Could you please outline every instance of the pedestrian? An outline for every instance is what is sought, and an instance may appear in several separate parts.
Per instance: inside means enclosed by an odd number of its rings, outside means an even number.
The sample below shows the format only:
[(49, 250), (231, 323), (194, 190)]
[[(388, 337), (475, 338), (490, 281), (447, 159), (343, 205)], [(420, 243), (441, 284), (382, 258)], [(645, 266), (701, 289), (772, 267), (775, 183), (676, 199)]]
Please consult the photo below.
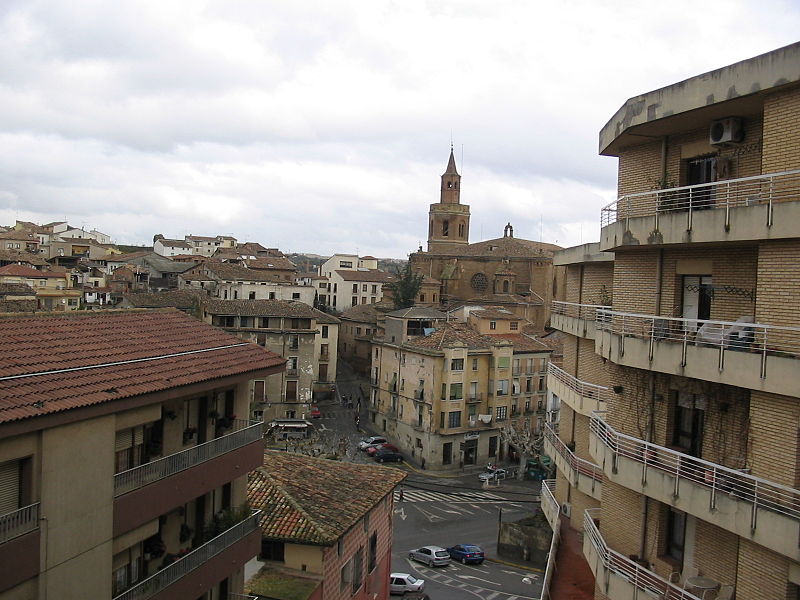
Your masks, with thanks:
[(404, 491), (402, 487), (400, 487), (399, 494), (399, 500), (400, 502), (404, 502)]

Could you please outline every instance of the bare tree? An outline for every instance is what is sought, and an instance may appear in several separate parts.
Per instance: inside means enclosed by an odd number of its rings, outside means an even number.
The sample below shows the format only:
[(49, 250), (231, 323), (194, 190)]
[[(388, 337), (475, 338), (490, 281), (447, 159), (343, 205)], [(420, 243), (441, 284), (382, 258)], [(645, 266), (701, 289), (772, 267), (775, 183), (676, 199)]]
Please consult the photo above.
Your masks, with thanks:
[(520, 463), (521, 467), (517, 471), (517, 479), (523, 479), (527, 463), (529, 457), (537, 457), (543, 452), (544, 440), (543, 434), (531, 428), (530, 419), (520, 415), (517, 419), (512, 418), (503, 425), (500, 430), (500, 434), (501, 440), (514, 447), (520, 456)]

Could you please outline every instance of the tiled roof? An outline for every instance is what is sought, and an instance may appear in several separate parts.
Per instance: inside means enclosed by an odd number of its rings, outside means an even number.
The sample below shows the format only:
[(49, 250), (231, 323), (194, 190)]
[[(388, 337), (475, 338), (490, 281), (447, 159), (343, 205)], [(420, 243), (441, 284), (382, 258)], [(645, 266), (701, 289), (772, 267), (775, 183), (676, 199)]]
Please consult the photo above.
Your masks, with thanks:
[(253, 260), (246, 260), (245, 263), (248, 268), (258, 270), (284, 270), (297, 271), (296, 265), (286, 258), (282, 257), (265, 257)]
[(494, 342), (490, 337), (482, 335), (464, 323), (451, 322), (441, 324), (432, 334), (422, 337), (414, 337), (407, 340), (404, 344), (414, 347), (437, 350), (457, 344), (463, 344), (470, 349), (489, 349)]
[(239, 265), (228, 263), (215, 263), (207, 262), (205, 265), (206, 269), (214, 274), (219, 279), (229, 281), (275, 281), (275, 275), (267, 271), (251, 269)]
[(4, 297), (8, 295), (17, 296), (35, 296), (36, 292), (32, 287), (24, 283), (15, 283), (7, 282), (5, 283), (0, 283), (0, 296)]
[(345, 281), (372, 282), (378, 283), (387, 282), (393, 279), (392, 275), (384, 271), (376, 269), (372, 269), (367, 271), (343, 270), (338, 270), (334, 271)]
[(270, 299), (251, 300), (247, 299), (225, 300), (214, 298), (207, 298), (202, 302), (205, 312), (216, 315), (267, 316), (315, 319), (319, 323), (338, 324), (341, 320), (331, 315), (323, 312), (304, 303), (297, 301)]
[(29, 241), (38, 243), (39, 239), (34, 235), (26, 231), (21, 231), (12, 229), (11, 231), (5, 232), (0, 233), (0, 239), (14, 240), (21, 241)]
[(538, 340), (546, 345), (552, 350), (554, 355), (563, 355), (563, 344), (564, 334), (559, 330), (553, 330), (545, 334), (537, 337)]
[(519, 316), (507, 310), (495, 307), (487, 307), (479, 310), (472, 310), (469, 314), (482, 319), (505, 320), (514, 320), (518, 321), (523, 319)]
[(426, 253), (431, 254), (455, 256), (482, 256), (544, 258), (551, 258), (554, 252), (563, 249), (557, 245), (510, 237), (502, 237), (496, 239), (484, 241), (434, 252)]
[(379, 303), (361, 304), (351, 307), (339, 315), (340, 319), (345, 320), (376, 324), (380, 316), (389, 312), (393, 309), (393, 306)]
[(190, 243), (184, 240), (179, 240), (162, 238), (159, 240), (162, 246), (177, 247), (186, 248), (190, 248), (192, 247)]
[(505, 334), (488, 334), (493, 338), (498, 338), (508, 340), (514, 343), (514, 352), (549, 352), (553, 350), (550, 347), (532, 336), (527, 335), (523, 333), (519, 333), (513, 334), (507, 333)]
[(125, 254), (109, 255), (106, 259), (107, 262), (115, 262), (124, 263), (129, 262), (133, 260), (139, 259), (151, 253), (151, 251), (139, 251)]
[(406, 477), (405, 473), (396, 469), (374, 465), (364, 465), (269, 450), (265, 452), (263, 466), (249, 475), (248, 498), (251, 507), (263, 510), (260, 523), (264, 538), (327, 546), (332, 545), (360, 520)]
[(0, 300), (0, 313), (35, 312), (38, 306), (37, 300), (33, 299), (23, 300)]
[(187, 290), (172, 290), (161, 292), (146, 292), (125, 294), (123, 298), (134, 308), (156, 308), (173, 307), (181, 309), (188, 309), (195, 305), (198, 300), (198, 292)]
[(256, 345), (242, 340), (176, 310), (146, 311), (127, 310), (10, 316), (0, 317), (0, 423), (14, 421), (112, 401), (120, 399), (280, 366), (286, 362), (283, 358)]
[(5, 262), (17, 262), (26, 263), (38, 266), (43, 266), (49, 264), (44, 258), (39, 255), (28, 252), (8, 249), (0, 249), (0, 261)]
[(432, 308), (417, 306), (413, 306), (411, 307), (405, 308), (389, 312), (387, 316), (410, 319), (441, 320), (445, 320), (448, 316), (444, 313)]
[(41, 271), (24, 265), (14, 264), (10, 264), (0, 268), (0, 275), (15, 276), (31, 278), (66, 278), (66, 272)]

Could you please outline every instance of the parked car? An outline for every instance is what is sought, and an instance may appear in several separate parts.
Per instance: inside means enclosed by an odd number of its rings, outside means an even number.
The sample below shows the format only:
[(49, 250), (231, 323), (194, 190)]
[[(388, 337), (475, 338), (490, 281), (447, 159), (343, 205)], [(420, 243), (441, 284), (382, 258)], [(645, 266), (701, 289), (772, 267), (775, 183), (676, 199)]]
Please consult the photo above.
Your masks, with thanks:
[(313, 418), (321, 418), (321, 413), (320, 409), (316, 406), (312, 405), (310, 411), (310, 417)]
[(462, 562), (464, 564), (470, 563), (481, 564), (484, 560), (484, 551), (479, 546), (472, 544), (460, 544), (447, 548), (447, 550), (452, 559)]
[(388, 442), (387, 438), (380, 436), (372, 436), (368, 438), (359, 442), (358, 447), (360, 450), (365, 451), (368, 447), (380, 445)]
[(478, 476), (480, 481), (497, 481), (506, 479), (507, 475), (507, 471), (504, 469), (494, 469), (494, 470), (481, 473)]
[(429, 567), (449, 565), (451, 561), (451, 557), (446, 549), (438, 546), (425, 546), (409, 552), (409, 558), (416, 561), (427, 564)]
[(380, 449), (375, 453), (373, 457), (376, 461), (380, 463), (387, 462), (403, 462), (404, 460), (403, 456), (398, 452), (386, 449)]
[(420, 592), (424, 590), (425, 583), (423, 579), (419, 579), (408, 573), (391, 573), (390, 578), (390, 594), (404, 594), (408, 592)]
[(374, 456), (378, 451), (383, 450), (387, 450), (395, 452), (399, 452), (399, 448), (389, 443), (384, 443), (379, 445), (367, 447), (366, 452), (368, 456)]

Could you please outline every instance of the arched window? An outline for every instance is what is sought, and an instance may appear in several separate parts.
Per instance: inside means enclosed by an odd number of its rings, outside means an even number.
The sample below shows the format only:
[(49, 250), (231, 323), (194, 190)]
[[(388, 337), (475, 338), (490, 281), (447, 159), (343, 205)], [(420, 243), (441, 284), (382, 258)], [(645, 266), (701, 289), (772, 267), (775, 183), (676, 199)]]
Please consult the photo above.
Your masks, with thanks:
[(442, 223), (442, 236), (444, 237), (448, 237), (449, 235), (449, 221), (445, 219)]
[(503, 289), (503, 293), (508, 293), (509, 289), (509, 284), (508, 280), (504, 280), (503, 283), (502, 287)]
[(458, 232), (459, 238), (464, 238), (465, 236), (465, 226), (463, 223), (459, 223), (458, 228)]

